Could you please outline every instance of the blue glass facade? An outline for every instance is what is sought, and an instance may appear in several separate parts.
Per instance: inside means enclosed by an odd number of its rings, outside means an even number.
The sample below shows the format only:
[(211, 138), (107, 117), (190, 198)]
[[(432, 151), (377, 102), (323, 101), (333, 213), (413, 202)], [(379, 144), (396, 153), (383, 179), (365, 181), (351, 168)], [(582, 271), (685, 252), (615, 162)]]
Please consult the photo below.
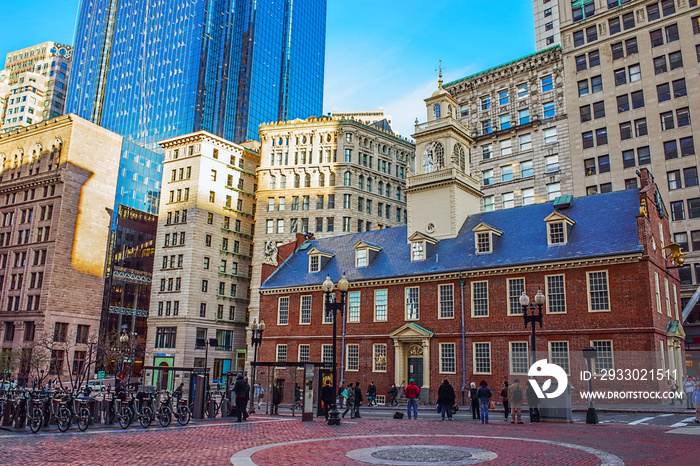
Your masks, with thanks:
[(122, 145), (122, 149), (119, 170), (116, 196), (115, 201), (115, 212), (118, 211), (118, 204), (155, 215), (158, 214), (160, 192), (161, 187), (163, 156), (124, 139)]
[(326, 0), (83, 0), (79, 13), (75, 41), (76, 47), (67, 101), (67, 110), (122, 135), (140, 145), (159, 151), (156, 141), (200, 130), (205, 130), (236, 142), (258, 138), (257, 127), (262, 122), (322, 115), (322, 108), (325, 43)]

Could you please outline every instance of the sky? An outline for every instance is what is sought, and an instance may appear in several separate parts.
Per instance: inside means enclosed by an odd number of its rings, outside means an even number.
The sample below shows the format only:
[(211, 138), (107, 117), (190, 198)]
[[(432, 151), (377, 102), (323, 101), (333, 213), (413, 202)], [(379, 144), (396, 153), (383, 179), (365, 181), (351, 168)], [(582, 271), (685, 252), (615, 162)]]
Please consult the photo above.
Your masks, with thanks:
[[(442, 60), (443, 78), (446, 83), (531, 53), (535, 51), (532, 4), (530, 0), (445, 0), (435, 3), (430, 0), (328, 0), (324, 98), (324, 113), (335, 111), (362, 111), (383, 109), (392, 118), (394, 131), (407, 138), (412, 135), (416, 117), (421, 123), (427, 119), (424, 100), (437, 88), (438, 60)], [(7, 53), (46, 41), (52, 41), (72, 45), (79, 0), (34, 0), (30, 2), (12, 2), (11, 11), (7, 0), (3, 0), (0, 9), (0, 55), (3, 61)], [(51, 27), (34, 27), (30, 35), (26, 34), (27, 23), (17, 19), (34, 16), (38, 10), (43, 18), (50, 18)]]

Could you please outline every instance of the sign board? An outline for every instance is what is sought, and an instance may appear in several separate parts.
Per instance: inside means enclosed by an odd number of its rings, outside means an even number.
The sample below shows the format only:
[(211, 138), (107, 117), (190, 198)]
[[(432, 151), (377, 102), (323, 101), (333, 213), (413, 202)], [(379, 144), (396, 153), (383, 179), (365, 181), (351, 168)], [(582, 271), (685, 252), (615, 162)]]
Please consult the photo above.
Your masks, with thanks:
[(105, 377), (105, 371), (98, 371), (98, 377), (96, 378), (100, 379), (104, 379)]

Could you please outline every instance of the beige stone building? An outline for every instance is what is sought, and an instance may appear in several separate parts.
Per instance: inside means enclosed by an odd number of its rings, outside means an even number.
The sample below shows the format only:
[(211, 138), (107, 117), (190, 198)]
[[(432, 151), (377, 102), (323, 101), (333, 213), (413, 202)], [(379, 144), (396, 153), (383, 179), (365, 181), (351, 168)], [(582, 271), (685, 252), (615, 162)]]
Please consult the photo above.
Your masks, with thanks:
[[(533, 54), (446, 84), (444, 88), (453, 98), (453, 106), (439, 111), (448, 113), (466, 127), (470, 136), (469, 161), (474, 177), (480, 180), (483, 195), (482, 210), (489, 211), (554, 200), (558, 196), (573, 193), (568, 135), (569, 131), (564, 90), (564, 65), (561, 47), (554, 46)], [(423, 125), (417, 125), (416, 131), (423, 131)]]
[[(114, 207), (119, 163), (122, 149), (122, 137), (73, 115), (67, 115), (0, 136), (0, 326), (4, 354), (15, 353), (13, 373), (21, 379), (33, 380), (43, 372), (53, 379), (60, 373), (63, 381), (68, 380), (68, 369), (79, 369), (89, 358), (89, 340), (93, 339), (99, 328), (105, 282), (103, 276), (110, 224), (110, 213)], [(46, 348), (50, 342), (53, 352)]]
[[(203, 131), (158, 142), (165, 152), (149, 319), (146, 353), (153, 358), (146, 365), (188, 367), (210, 367), (213, 381), (220, 380), (224, 373), (242, 368), (245, 360), (245, 332), (250, 291), (252, 246), (256, 208), (255, 192), (257, 188), (255, 171), (259, 163), (257, 143), (246, 143), (244, 147)], [(216, 345), (209, 345), (210, 339), (216, 339)]]
[(680, 269), (684, 302), (688, 300), (700, 281), (700, 191), (693, 119), (700, 117), (700, 78), (697, 69), (700, 58), (700, 12), (696, 1), (584, 1), (595, 14), (579, 16), (567, 1), (559, 0), (559, 11), (564, 54), (567, 110), (570, 120), (570, 137), (572, 148), (572, 171), (574, 179), (574, 196), (638, 187), (637, 170), (645, 166), (655, 176), (670, 222), (675, 241), (687, 251), (686, 266)]
[(72, 61), (73, 47), (52, 42), (46, 42), (6, 54), (5, 68), (0, 71), (0, 131), (7, 131), (21, 127), (26, 127), (63, 114), (65, 107), (65, 99)]
[(252, 290), (250, 308), (250, 319), (257, 319), (259, 310), (259, 287), (265, 250), (294, 240), (297, 233), (309, 233), (318, 238), (402, 225), (407, 221), (405, 179), (413, 163), (415, 148), (413, 142), (385, 129), (386, 117), (375, 112), (356, 112), (373, 114), (362, 116), (375, 120), (378, 125), (368, 124), (353, 117), (323, 117), (261, 125), (259, 130), (262, 146), (258, 180), (255, 242), (253, 254)]

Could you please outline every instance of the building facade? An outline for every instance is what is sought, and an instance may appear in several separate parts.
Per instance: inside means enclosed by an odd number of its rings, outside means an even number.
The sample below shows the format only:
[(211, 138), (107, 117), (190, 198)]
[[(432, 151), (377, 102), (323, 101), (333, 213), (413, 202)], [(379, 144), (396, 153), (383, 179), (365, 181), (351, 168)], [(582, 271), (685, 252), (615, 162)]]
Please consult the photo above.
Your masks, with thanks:
[[(453, 117), (467, 128), (470, 137), (469, 152), (470, 167), (481, 182), (483, 194), (482, 210), (489, 211), (554, 200), (558, 196), (573, 193), (566, 98), (564, 91), (564, 64), (561, 47), (553, 46), (536, 53), (446, 84), (444, 88), (454, 99)], [(430, 108), (428, 114), (429, 122), (434, 116)], [(415, 129), (420, 132), (421, 124)]]
[[(700, 114), (700, 78), (696, 71), (700, 49), (700, 12), (696, 2), (666, 0), (655, 2), (641, 1), (585, 2), (588, 13), (581, 15), (566, 2), (559, 1), (565, 76), (567, 111), (569, 117), (574, 194), (579, 196), (638, 187), (636, 171), (645, 166), (656, 177), (660, 196), (667, 210), (674, 242), (680, 244), (687, 253), (681, 272), (683, 304), (687, 303), (700, 283), (700, 184), (698, 180), (698, 158), (695, 147), (693, 115)], [(690, 321), (700, 321), (700, 312), (694, 311)]]
[[(553, 46), (561, 44), (561, 39), (559, 27), (559, 4), (557, 1), (543, 0), (533, 0), (533, 9), (536, 51), (540, 51)], [(582, 3), (592, 3), (592, 0), (588, 1), (584, 0), (582, 1), (573, 1), (571, 4), (572, 10), (576, 5), (576, 8), (583, 8)]]
[(5, 132), (22, 127), (26, 127), (64, 114), (66, 96), (72, 61), (73, 47), (52, 42), (46, 42), (10, 53), (6, 57), (4, 69), (0, 71), (0, 131)]
[(99, 330), (104, 288), (105, 252), (107, 248), (117, 186), (117, 176), (122, 150), (122, 137), (73, 115), (67, 115), (21, 130), (0, 134), (0, 210), (2, 217), (0, 256), (0, 316), (3, 353), (15, 352), (15, 364), (10, 370), (20, 378), (32, 380), (44, 373), (52, 379), (61, 376), (63, 381), (68, 380), (70, 370), (78, 370), (91, 359), (89, 352)]
[(152, 150), (159, 150), (158, 141), (201, 130), (238, 142), (257, 139), (257, 126), (264, 121), (321, 115), (322, 110), (326, 5), (326, 0), (307, 0), (279, 2), (182, 0), (155, 3), (99, 0), (81, 3), (76, 30), (75, 68), (69, 87), (68, 111), (75, 113)]
[[(146, 350), (151, 366), (210, 367), (214, 381), (220, 381), (223, 374), (232, 370), (242, 370), (246, 352), (245, 332), (250, 294), (251, 264), (253, 249), (256, 180), (255, 171), (259, 163), (257, 148), (248, 143), (244, 147), (202, 131), (158, 142), (165, 152), (163, 187), (158, 224), (153, 275), (154, 290), (151, 297)], [(217, 345), (208, 345), (214, 337)]]

